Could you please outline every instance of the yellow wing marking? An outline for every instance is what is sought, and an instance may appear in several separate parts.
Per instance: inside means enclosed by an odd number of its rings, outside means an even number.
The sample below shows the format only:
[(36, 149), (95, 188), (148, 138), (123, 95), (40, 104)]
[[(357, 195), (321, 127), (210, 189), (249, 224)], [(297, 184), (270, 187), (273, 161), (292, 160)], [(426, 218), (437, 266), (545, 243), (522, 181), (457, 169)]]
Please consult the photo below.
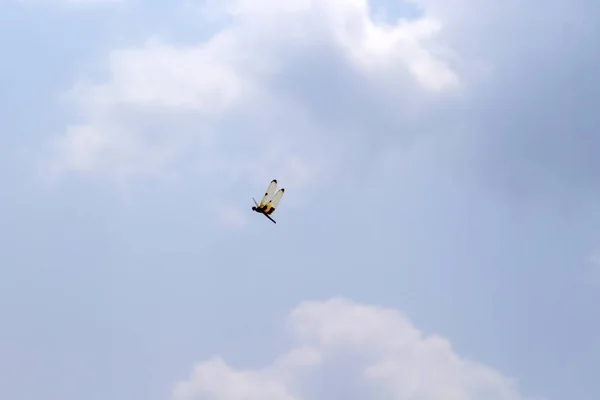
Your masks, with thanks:
[(264, 212), (269, 215), (271, 215), (275, 210), (277, 208), (280, 201), (285, 191), (286, 190), (282, 188), (274, 195), (271, 201), (267, 204)]

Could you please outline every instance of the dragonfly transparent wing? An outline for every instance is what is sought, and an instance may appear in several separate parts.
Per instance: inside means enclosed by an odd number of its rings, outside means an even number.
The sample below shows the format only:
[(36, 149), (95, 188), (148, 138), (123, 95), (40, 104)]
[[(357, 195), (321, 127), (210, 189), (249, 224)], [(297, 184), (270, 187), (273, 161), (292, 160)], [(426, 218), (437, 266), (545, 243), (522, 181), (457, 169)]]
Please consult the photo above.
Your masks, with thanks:
[(285, 189), (282, 188), (274, 195), (272, 199), (267, 205), (265, 211), (266, 214), (271, 215), (275, 210), (277, 208), (280, 201), (284, 193)]
[(259, 208), (265, 207), (275, 192), (277, 186), (277, 182), (274, 178), (270, 183), (259, 205)]

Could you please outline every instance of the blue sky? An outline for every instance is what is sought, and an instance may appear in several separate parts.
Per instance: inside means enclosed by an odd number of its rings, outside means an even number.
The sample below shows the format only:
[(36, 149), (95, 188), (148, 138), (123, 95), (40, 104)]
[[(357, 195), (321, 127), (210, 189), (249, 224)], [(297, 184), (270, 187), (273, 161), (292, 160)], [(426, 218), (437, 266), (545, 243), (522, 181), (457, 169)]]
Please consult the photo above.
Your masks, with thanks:
[[(598, 43), (600, 6), (584, 0), (508, 1), (417, 0), (412, 2), (229, 0), (218, 2), (68, 1), (5, 1), (0, 6), (1, 70), (0, 176), (5, 188), (0, 205), (3, 223), (0, 228), (0, 398), (192, 400), (406, 399), (591, 400), (600, 397), (594, 372), (600, 361), (600, 324), (595, 316), (600, 300), (599, 116), (600, 82)], [(287, 190), (275, 217), (277, 225), (251, 212), (251, 197), (259, 197), (273, 177)]]

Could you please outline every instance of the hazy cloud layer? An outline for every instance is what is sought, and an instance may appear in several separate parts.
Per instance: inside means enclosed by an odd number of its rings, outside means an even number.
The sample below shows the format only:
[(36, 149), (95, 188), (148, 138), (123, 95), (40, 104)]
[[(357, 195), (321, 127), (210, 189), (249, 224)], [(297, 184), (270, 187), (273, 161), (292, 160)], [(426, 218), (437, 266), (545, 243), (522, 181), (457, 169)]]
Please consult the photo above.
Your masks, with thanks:
[(394, 144), (409, 145), (421, 137), (438, 136), (446, 148), (444, 156), (486, 185), (505, 188), (518, 193), (550, 189), (556, 194), (563, 183), (593, 190), (597, 181), (598, 138), (594, 133), (600, 125), (593, 106), (600, 97), (598, 75), (593, 72), (599, 56), (592, 48), (598, 36), (598, 6), (586, 1), (517, 2), (467, 1), (419, 1), (408, 3), (418, 10), (416, 18), (389, 23), (373, 15), (366, 0), (274, 1), (231, 0), (197, 4), (198, 19), (222, 26), (208, 39), (189, 46), (151, 38), (138, 48), (115, 49), (108, 58), (109, 80), (99, 83), (79, 82), (71, 92), (85, 122), (72, 126), (55, 142), (54, 172), (87, 172), (121, 180), (186, 171), (267, 177), (266, 169), (279, 166), (282, 176), (299, 185), (320, 174), (332, 173), (345, 162), (365, 160)]
[[(166, 43), (156, 38), (148, 40), (141, 48), (116, 50), (110, 56), (110, 81), (99, 84), (78, 83), (72, 94), (84, 117), (86, 124), (73, 126), (56, 143), (55, 171), (91, 172), (122, 179), (163, 172), (181, 161), (181, 154), (192, 142), (201, 141), (200, 147), (192, 149), (204, 168), (226, 169), (230, 173), (245, 171), (249, 174), (276, 165), (283, 169), (282, 175), (299, 184), (337, 164), (355, 146), (371, 136), (384, 137), (396, 130), (398, 136), (414, 136), (399, 131), (423, 124), (423, 119), (436, 101), (459, 90), (462, 84), (460, 74), (451, 67), (456, 55), (438, 40), (443, 22), (424, 13), (419, 19), (398, 22), (395, 26), (385, 26), (372, 20), (365, 1), (347, 2), (329, 0), (321, 2), (292, 1), (287, 3), (230, 1), (199, 10), (199, 17), (209, 11), (213, 18), (226, 17), (233, 20), (204, 43), (184, 46)], [(144, 120), (146, 115), (159, 115), (178, 115), (188, 117), (189, 124), (165, 126), (157, 133)], [(219, 151), (225, 143), (235, 143), (240, 152)]]

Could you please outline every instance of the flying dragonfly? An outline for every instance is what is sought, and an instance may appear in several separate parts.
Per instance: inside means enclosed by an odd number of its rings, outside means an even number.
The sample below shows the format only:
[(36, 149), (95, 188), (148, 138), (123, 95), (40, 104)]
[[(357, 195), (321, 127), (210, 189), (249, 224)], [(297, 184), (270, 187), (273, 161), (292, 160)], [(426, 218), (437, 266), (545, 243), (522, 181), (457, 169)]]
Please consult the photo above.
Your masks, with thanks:
[(277, 180), (273, 179), (270, 183), (259, 205), (253, 197), (253, 200), (255, 204), (251, 209), (256, 212), (261, 213), (271, 220), (274, 224), (275, 222), (270, 215), (274, 212), (278, 205), (284, 193), (285, 189), (281, 188), (276, 194), (275, 192), (277, 185)]

